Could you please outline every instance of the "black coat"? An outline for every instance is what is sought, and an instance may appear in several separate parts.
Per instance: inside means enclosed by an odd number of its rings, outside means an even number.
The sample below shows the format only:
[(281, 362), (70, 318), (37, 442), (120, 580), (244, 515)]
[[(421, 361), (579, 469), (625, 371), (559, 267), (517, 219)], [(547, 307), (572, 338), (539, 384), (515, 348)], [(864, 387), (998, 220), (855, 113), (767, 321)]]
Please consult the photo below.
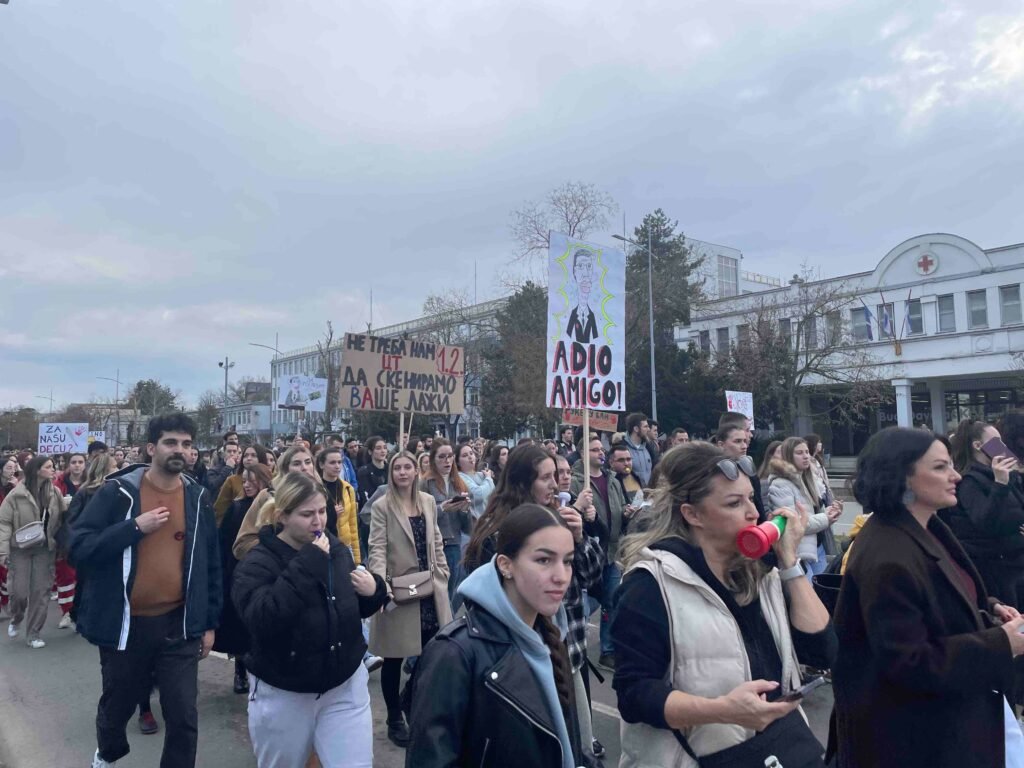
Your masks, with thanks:
[[(446, 625), (424, 649), (412, 679), (411, 741), (406, 753), (406, 768), (497, 768), (512, 767), (561, 768), (563, 752), (542, 690), (526, 660), (515, 646), (507, 628), (484, 609), (468, 601), (465, 615)], [(580, 765), (579, 732), (574, 705), (566, 722), (576, 765)]]
[[(978, 573), (947, 526), (934, 516), (926, 531), (905, 510), (892, 520), (874, 514), (859, 534), (848, 563), (834, 617), (840, 647), (833, 669), (836, 721), (829, 741), (838, 745), (838, 768), (954, 768), (1004, 765), (1004, 697), (1000, 692), (1012, 686), (1012, 659), (1008, 636), (994, 625), (988, 613), (990, 605)], [(953, 561), (969, 574), (977, 586), (978, 599), (973, 604)]]
[(989, 594), (1018, 608), (1024, 607), (1024, 539), (1019, 530), (1024, 523), (1024, 479), (1016, 472), (1011, 473), (1009, 483), (1005, 485), (996, 483), (990, 467), (975, 463), (965, 471), (957, 489), (958, 506), (940, 512), (940, 516), (954, 532), (980, 573)]
[(243, 520), (253, 501), (253, 496), (234, 500), (222, 519), (218, 530), (222, 568), (222, 579), (224, 595), (224, 605), (219, 626), (215, 637), (214, 650), (233, 655), (242, 655), (249, 650), (249, 634), (231, 599), (234, 572), (238, 562), (232, 552), (232, 548)]
[(350, 549), (329, 532), (330, 557), (310, 542), (297, 551), (276, 536), (274, 527), (267, 525), (259, 531), (259, 544), (235, 567), (232, 597), (236, 608), (250, 634), (251, 650), (245, 657), (246, 667), (258, 678), (280, 689), (302, 693), (324, 693), (348, 680), (361, 662), (366, 649), (361, 630), (361, 619), (372, 615), (384, 604), (386, 592), (383, 580), (374, 575), (378, 590), (370, 598), (356, 595), (350, 578), (354, 565)]

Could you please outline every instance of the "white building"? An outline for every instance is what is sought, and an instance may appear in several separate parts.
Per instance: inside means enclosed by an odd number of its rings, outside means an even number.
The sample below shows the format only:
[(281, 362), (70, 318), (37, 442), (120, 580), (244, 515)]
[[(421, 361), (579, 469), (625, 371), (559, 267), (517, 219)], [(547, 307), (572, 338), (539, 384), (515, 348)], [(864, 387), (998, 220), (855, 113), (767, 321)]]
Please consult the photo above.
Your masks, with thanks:
[[(871, 352), (878, 378), (890, 381), (896, 398), (893, 408), (880, 408), (863, 424), (847, 426), (824, 424), (807, 416), (813, 409), (802, 407), (797, 432), (817, 431), (825, 436), (826, 445), (837, 455), (855, 455), (872, 432), (889, 425), (926, 425), (939, 432), (951, 429), (963, 418), (971, 417), (993, 421), (1008, 410), (1024, 407), (1024, 378), (1021, 364), (1024, 353), (1024, 325), (1022, 321), (1021, 284), (1024, 280), (1024, 243), (985, 250), (960, 236), (930, 233), (909, 239), (885, 254), (874, 270), (811, 283), (794, 283), (757, 294), (710, 301), (695, 313), (690, 326), (676, 328), (676, 342), (681, 345), (692, 344), (710, 353), (742, 342), (754, 302), (769, 298), (781, 307), (792, 307), (795, 318), (802, 288), (818, 285), (841, 287), (852, 299), (835, 317), (821, 318), (812, 332), (820, 338), (841, 328), (845, 341)], [(779, 323), (790, 323), (783, 310)]]
[(704, 292), (711, 299), (727, 298), (781, 287), (783, 283), (780, 279), (748, 271), (742, 269), (743, 255), (740, 249), (685, 237), (685, 242), (694, 257), (703, 257), (703, 262), (697, 272), (704, 280)]
[(243, 402), (229, 405), (221, 411), (226, 419), (226, 424), (222, 424), (221, 433), (233, 428), (241, 436), (249, 436), (256, 442), (269, 443), (272, 429), (271, 414), (271, 405), (267, 403), (259, 403)]

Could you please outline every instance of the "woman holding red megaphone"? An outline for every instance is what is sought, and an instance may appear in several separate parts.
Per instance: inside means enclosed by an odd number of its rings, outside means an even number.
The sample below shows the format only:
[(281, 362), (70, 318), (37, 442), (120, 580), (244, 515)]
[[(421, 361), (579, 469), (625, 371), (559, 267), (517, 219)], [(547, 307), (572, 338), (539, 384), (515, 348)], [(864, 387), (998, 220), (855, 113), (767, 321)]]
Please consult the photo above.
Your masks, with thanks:
[(621, 743), (623, 768), (657, 765), (678, 768), (706, 765), (767, 765), (771, 756), (787, 768), (823, 767), (823, 745), (816, 740), (799, 711), (800, 665), (829, 668), (837, 644), (827, 611), (805, 578), (796, 553), (807, 524), (807, 511), (780, 507), (775, 513), (786, 522), (773, 545), (779, 568), (768, 568), (762, 560), (745, 558), (737, 551), (737, 534), (758, 523), (758, 512), (753, 503), (753, 465), (746, 456), (735, 460), (708, 443), (689, 443), (666, 453), (659, 465), (661, 477), (653, 505), (644, 514), (635, 532), (623, 538), (618, 552), (625, 571), (611, 632), (616, 656), (614, 684), (624, 725)]

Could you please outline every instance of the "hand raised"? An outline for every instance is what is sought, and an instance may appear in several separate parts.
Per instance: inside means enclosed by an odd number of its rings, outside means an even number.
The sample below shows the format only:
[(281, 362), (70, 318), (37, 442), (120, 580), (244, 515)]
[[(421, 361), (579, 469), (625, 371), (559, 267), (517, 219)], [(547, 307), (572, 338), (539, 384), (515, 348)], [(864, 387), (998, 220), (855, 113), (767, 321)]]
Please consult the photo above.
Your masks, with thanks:
[(135, 523), (140, 531), (144, 534), (148, 534), (157, 530), (165, 524), (169, 520), (170, 510), (166, 507), (162, 506), (141, 514), (135, 518)]

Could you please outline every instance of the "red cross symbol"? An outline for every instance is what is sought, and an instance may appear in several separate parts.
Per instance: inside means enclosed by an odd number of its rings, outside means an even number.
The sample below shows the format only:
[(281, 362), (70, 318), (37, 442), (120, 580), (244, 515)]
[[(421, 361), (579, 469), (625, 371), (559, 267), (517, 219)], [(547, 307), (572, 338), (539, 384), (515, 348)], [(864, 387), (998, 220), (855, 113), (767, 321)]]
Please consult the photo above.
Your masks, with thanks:
[(929, 255), (925, 254), (918, 260), (917, 265), (923, 274), (927, 274), (930, 273), (935, 262)]

